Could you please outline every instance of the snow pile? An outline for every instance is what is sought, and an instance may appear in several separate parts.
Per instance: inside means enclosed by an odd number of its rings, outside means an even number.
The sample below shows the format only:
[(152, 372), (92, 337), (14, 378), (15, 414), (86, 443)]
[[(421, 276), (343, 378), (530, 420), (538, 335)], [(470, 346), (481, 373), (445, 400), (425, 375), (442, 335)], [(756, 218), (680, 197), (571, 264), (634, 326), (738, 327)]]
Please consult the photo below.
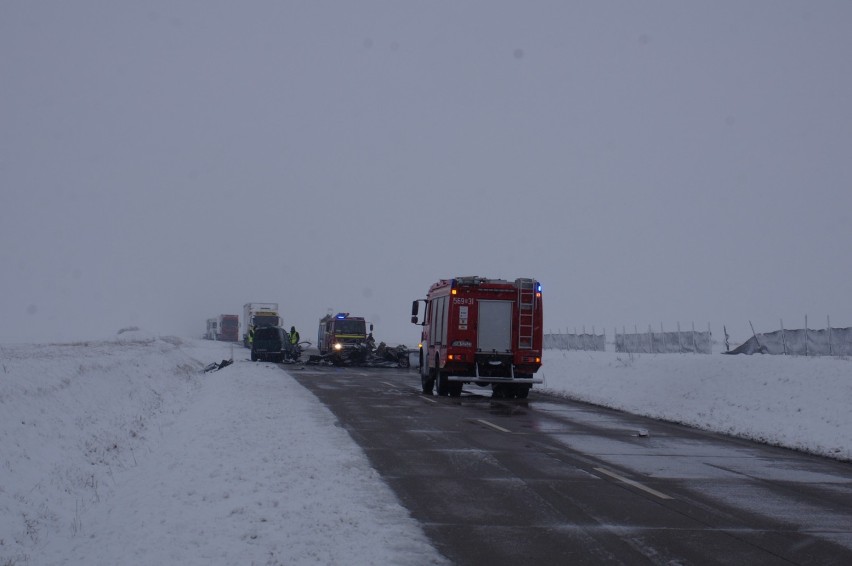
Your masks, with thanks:
[[(442, 560), (360, 451), (321, 403), (274, 365), (245, 362), (246, 350), (221, 343), (156, 336), (134, 329), (105, 342), (54, 345), (0, 346), (0, 564), (330, 564), (430, 564)], [(237, 362), (216, 372), (202, 373), (204, 365), (230, 358), (233, 350)]]
[(546, 350), (540, 372), (546, 383), (538, 389), (575, 399), (647, 416), (844, 460), (852, 460), (852, 412), (848, 409), (852, 394), (852, 364), (848, 359), (781, 356), (742, 356), (675, 354), (626, 354), (620, 353)]

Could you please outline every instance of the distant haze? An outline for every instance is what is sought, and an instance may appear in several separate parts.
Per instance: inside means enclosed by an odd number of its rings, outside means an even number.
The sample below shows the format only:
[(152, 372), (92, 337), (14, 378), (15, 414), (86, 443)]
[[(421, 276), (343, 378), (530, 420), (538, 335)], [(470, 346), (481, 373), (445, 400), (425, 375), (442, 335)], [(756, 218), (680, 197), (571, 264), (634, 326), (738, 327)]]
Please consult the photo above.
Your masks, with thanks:
[(280, 303), (285, 322), (313, 340), (316, 322), (330, 309), (367, 317), (378, 340), (416, 345), (419, 328), (409, 323), (410, 304), (436, 280), (461, 275), (538, 278), (544, 285), (545, 330), (691, 325), (748, 338), (750, 319), (758, 332), (803, 325), (807, 314), (812, 327), (852, 326), (852, 158), (852, 3), (845, 1), (593, 2), (507, 1), (431, 2), (73, 2), (9, 0), (0, 5), (0, 343), (102, 338), (133, 324), (155, 333), (201, 336), (206, 318), (240, 311), (248, 301)]

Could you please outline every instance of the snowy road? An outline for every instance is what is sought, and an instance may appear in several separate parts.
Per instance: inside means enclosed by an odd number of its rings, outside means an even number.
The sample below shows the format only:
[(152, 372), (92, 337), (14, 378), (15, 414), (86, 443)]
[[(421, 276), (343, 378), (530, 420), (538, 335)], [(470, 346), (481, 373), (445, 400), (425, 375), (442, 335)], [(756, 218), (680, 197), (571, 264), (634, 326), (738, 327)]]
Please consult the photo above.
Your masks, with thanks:
[(460, 399), (421, 396), (417, 371), (326, 368), (287, 371), (315, 393), (334, 413), (439, 548), (455, 564), (515, 565), (556, 563), (607, 564), (849, 564), (852, 560), (852, 468), (847, 464), (596, 407), (532, 392), (529, 401), (494, 401), (482, 395), (486, 390), (470, 386)]

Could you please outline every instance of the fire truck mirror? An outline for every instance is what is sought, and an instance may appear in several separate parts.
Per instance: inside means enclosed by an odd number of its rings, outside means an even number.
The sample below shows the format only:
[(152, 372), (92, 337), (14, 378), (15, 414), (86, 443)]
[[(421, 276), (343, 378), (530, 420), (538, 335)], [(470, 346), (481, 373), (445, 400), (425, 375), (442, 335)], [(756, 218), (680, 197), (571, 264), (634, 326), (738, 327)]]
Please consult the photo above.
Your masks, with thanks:
[[(427, 309), (425, 308), (427, 304), (425, 300), (420, 299), (412, 302), (411, 321), (414, 324), (419, 324), (423, 327), (425, 325), (426, 311)], [(424, 304), (424, 321), (422, 322), (419, 321), (419, 306), (421, 302)]]

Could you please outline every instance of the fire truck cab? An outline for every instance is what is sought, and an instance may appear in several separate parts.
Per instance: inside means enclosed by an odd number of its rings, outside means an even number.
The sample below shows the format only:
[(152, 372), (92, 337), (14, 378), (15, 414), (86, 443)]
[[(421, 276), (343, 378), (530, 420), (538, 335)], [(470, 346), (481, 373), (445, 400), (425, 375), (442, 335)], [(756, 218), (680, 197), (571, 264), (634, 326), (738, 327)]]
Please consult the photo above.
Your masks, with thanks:
[[(320, 319), (318, 330), (318, 348), (321, 355), (339, 353), (345, 350), (357, 349), (366, 343), (368, 339), (367, 323), (363, 317), (354, 317), (342, 312), (334, 315), (329, 314)], [(371, 334), (373, 327), (371, 323), (369, 329)]]
[(541, 284), (532, 278), (521, 278), (511, 281), (471, 276), (442, 280), (430, 286), (426, 299), (413, 300), (411, 322), (422, 326), (420, 349), (420, 371), (423, 394), (432, 394), (433, 388), (438, 396), (460, 396), (464, 383), (474, 383), (480, 386), (492, 386), (494, 397), (509, 397), (526, 398), (533, 383), (543, 383), (541, 378), (533, 377), (541, 365), (543, 329)]

